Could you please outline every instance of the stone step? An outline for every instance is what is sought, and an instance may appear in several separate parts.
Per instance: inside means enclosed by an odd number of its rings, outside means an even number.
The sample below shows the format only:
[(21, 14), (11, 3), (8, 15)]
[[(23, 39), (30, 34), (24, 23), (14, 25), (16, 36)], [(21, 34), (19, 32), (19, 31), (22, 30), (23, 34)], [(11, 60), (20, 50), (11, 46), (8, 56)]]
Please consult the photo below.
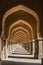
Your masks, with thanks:
[(36, 59), (31, 59), (19, 58), (6, 58), (8, 59), (4, 59), (4, 61), (9, 61), (16, 62), (27, 63), (36, 63), (41, 64), (42, 62), (42, 60)]
[(9, 57), (7, 58), (26, 58), (30, 59), (34, 58), (34, 55), (27, 55), (15, 54), (11, 54), (7, 56)]

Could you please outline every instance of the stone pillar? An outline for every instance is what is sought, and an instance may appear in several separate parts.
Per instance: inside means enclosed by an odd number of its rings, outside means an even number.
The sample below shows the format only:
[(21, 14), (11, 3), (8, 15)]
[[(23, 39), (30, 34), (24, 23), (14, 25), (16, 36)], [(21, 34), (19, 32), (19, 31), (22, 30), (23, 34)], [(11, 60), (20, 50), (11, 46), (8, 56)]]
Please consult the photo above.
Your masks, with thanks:
[(28, 50), (28, 41), (27, 43), (27, 52)]
[(6, 44), (6, 40), (2, 37), (1, 38), (1, 43), (2, 41), (1, 46), (1, 59), (5, 59), (6, 51), (6, 47), (5, 49)]
[(42, 42), (43, 44), (42, 38), (38, 38), (39, 46), (39, 59), (43, 58), (42, 57), (42, 52), (43, 54), (42, 50), (43, 52), (42, 47)]
[(10, 43), (10, 53), (14, 52), (13, 51), (13, 45), (14, 47), (12, 40)]
[(31, 55), (33, 51), (33, 44), (31, 40), (30, 46), (31, 45), (30, 49), (31, 51)]
[(29, 51), (29, 42), (27, 43), (28, 45), (28, 53)]
[(8, 53), (9, 55), (8, 50), (8, 40), (6, 38), (6, 59), (8, 59)]
[(29, 53), (32, 54), (32, 41), (30, 41), (29, 44)]
[(13, 48), (12, 53), (14, 50), (14, 42), (12, 48)]
[(1, 37), (1, 61), (3, 58), (3, 37)]
[(11, 41), (9, 41), (8, 44), (8, 54), (12, 53), (11, 52)]
[(42, 55), (43, 53), (43, 37), (42, 39)]
[(32, 40), (33, 50), (33, 56), (35, 52), (35, 40)]
[(6, 59), (6, 39), (3, 39), (3, 59)]
[(9, 52), (10, 48), (10, 41), (8, 41), (8, 56), (10, 52), (10, 50)]
[(39, 57), (37, 58), (41, 59), (42, 57), (42, 52), (43, 54), (42, 50), (43, 52), (42, 48), (43, 40), (41, 37), (40, 32), (37, 34), (38, 38), (39, 48)]
[(12, 46), (12, 53), (13, 51), (13, 42), (11, 46)]
[(35, 42), (35, 49), (34, 58), (37, 59), (38, 59), (39, 49), (38, 39), (36, 39)]
[(12, 46), (12, 41), (9, 41), (9, 54), (13, 53), (12, 52), (13, 47)]
[(1, 43), (1, 37), (0, 40), (0, 61), (1, 59), (1, 45), (2, 41)]

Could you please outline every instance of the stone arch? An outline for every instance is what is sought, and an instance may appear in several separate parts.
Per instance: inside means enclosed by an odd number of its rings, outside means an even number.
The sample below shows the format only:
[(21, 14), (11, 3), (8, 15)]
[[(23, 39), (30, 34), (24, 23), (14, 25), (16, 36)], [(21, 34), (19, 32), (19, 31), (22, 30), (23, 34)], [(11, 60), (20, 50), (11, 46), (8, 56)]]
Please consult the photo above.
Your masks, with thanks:
[(23, 42), (22, 43), (27, 41), (27, 37), (25, 36), (27, 36), (23, 31), (20, 31), (16, 32), (13, 36), (13, 40), (17, 42), (15, 43), (19, 43), (17, 41)]
[[(11, 32), (12, 28), (13, 27), (18, 24), (20, 23), (21, 25), (21, 23), (29, 27), (30, 31), (31, 29), (32, 38), (34, 38), (33, 31), (31, 25), (27, 23), (28, 22), (21, 20), (19, 20), (17, 21), (10, 26), (9, 30), (9, 34), (8, 37), (12, 31)], [(20, 29), (24, 29), (25, 31), (27, 30), (23, 28), (25, 27), (20, 26), (16, 28), (15, 29), (15, 30), (19, 28)], [(27, 29), (28, 33), (30, 32), (28, 31)]]
[[(14, 29), (13, 29), (11, 34), (8, 35), (8, 39), (12, 37), (9, 36), (11, 35), (15, 32), (16, 33), (15, 31), (20, 31), (20, 30), (24, 32), (25, 32), (25, 33), (27, 36), (28, 38), (30, 35), (31, 38), (35, 37), (33, 35), (29, 33), (29, 31), (22, 27), (18, 27)], [(32, 32), (31, 31), (31, 33), (32, 33)]]
[(39, 33), (39, 18), (36, 12), (35, 12), (29, 8), (23, 5), (19, 5), (10, 9), (4, 14), (2, 22), (2, 37), (4, 33), (4, 27), (6, 18), (13, 13), (17, 11), (22, 10), (29, 13), (34, 16), (35, 20), (36, 18), (37, 26), (37, 33)]

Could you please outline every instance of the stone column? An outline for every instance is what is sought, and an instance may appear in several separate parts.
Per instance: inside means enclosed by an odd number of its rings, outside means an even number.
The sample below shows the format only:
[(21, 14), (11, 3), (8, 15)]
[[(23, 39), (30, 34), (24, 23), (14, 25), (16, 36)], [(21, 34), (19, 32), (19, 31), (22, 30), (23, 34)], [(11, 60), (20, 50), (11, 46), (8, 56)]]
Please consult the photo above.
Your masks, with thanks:
[(32, 42), (30, 40), (29, 45), (29, 53), (32, 54)]
[(0, 61), (1, 59), (1, 45), (2, 41), (1, 43), (1, 37), (0, 40)]
[(39, 46), (39, 59), (43, 58), (42, 57), (42, 52), (43, 54), (42, 50), (43, 52), (42, 47), (42, 42), (43, 44), (42, 38), (38, 38)]
[(8, 40), (6, 38), (6, 59), (8, 59), (8, 53), (9, 55), (8, 50)]
[(2, 37), (1, 38), (1, 43), (2, 41), (1, 45), (2, 49), (1, 47), (1, 59), (5, 59), (6, 51), (6, 47), (5, 49), (6, 44), (6, 40)]
[(28, 45), (28, 53), (29, 51), (29, 42), (27, 43)]
[(38, 37), (39, 49), (39, 54), (38, 58), (41, 59), (42, 57), (42, 52), (43, 50), (42, 49), (43, 39), (40, 34), (40, 32), (36, 35), (38, 36), (37, 39)]
[(42, 55), (43, 53), (43, 37), (42, 39)]
[(10, 41), (8, 41), (8, 56), (10, 53)]
[(6, 39), (3, 39), (3, 59), (6, 59)]
[(13, 51), (13, 42), (12, 44), (12, 53)]
[(10, 47), (10, 53), (12, 53), (13, 49), (13, 42), (11, 40)]
[(38, 39), (36, 39), (35, 42), (35, 49), (34, 58), (37, 59), (38, 59), (39, 49)]
[(3, 37), (1, 37), (1, 61), (3, 58)]
[(33, 51), (32, 49), (33, 52), (33, 56), (35, 52), (35, 40), (32, 40)]
[(11, 41), (9, 41), (8, 46), (8, 51), (10, 55), (11, 52)]
[(9, 44), (9, 54), (13, 53), (12, 52), (13, 46), (12, 45), (12, 41), (10, 41)]

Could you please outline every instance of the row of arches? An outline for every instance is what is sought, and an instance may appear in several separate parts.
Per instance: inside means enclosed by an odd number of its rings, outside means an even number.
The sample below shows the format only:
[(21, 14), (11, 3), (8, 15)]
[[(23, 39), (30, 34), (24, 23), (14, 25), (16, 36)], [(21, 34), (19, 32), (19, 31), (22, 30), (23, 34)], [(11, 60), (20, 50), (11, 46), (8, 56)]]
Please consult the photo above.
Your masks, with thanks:
[[(11, 35), (11, 34), (16, 34), (16, 32), (18, 32), (22, 30), (21, 34), (23, 31), (26, 31), (27, 33), (26, 36), (24, 35), (28, 42), (29, 40), (32, 40), (32, 39), (34, 35), (33, 35), (32, 27), (30, 25), (28, 25), (28, 23), (25, 23), (25, 21), (22, 20), (20, 20), (16, 22), (10, 27), (10, 29), (9, 29), (9, 35)], [(15, 26), (19, 26), (15, 28)], [(14, 27), (14, 30), (13, 30), (13, 27)], [(31, 27), (29, 28), (29, 26)], [(25, 35), (25, 32), (24, 32)], [(19, 39), (19, 36), (18, 36)], [(23, 41), (26, 42), (26, 41)], [(13, 32), (11, 33), (11, 32)], [(9, 38), (9, 36), (8, 37)], [(16, 38), (16, 39), (18, 39)], [(31, 38), (29, 39), (29, 38)], [(27, 25), (26, 25), (27, 24)], [(26, 28), (25, 28), (26, 27)], [(18, 33), (19, 34), (19, 33)], [(27, 35), (28, 35), (28, 36)], [(27, 37), (26, 36), (27, 36)], [(11, 38), (11, 37), (10, 38)], [(24, 39), (23, 39), (24, 40)]]
[[(18, 26), (18, 27), (22, 27), (26, 29), (27, 28), (29, 30), (30, 29), (30, 32), (32, 36), (31, 37), (33, 37), (33, 40), (34, 38), (37, 38), (37, 35), (39, 33), (39, 18), (38, 15), (36, 14), (36, 12), (34, 12), (34, 11), (23, 5), (19, 5), (8, 10), (7, 12), (4, 14), (4, 16), (3, 16), (3, 20), (2, 20), (2, 36), (8, 37), (9, 31), (11, 32), (10, 29), (12, 29), (14, 27), (14, 28)], [(29, 20), (28, 21), (25, 21), (26, 18), (24, 20), (21, 18), (20, 17), (22, 17), (23, 14), (22, 14), (23, 12), (27, 12), (29, 14), (29, 16), (28, 15), (25, 15), (25, 16), (28, 16), (28, 17), (31, 16), (31, 18), (35, 19), (33, 21), (29, 21)], [(13, 22), (13, 20), (10, 19), (10, 16), (12, 17), (11, 15), (14, 13), (18, 12), (19, 13), (19, 15), (15, 14), (15, 16), (17, 15), (18, 17), (21, 19), (17, 20), (16, 22)], [(19, 13), (20, 11), (23, 11), (23, 12)], [(19, 15), (21, 16), (19, 17)], [(7, 27), (7, 25), (9, 26)], [(15, 17), (14, 18), (15, 19)], [(10, 20), (8, 21), (8, 20)], [(27, 23), (27, 22), (29, 22)], [(28, 19), (28, 18), (27, 18)], [(7, 21), (6, 21), (7, 20)], [(15, 20), (14, 21), (15, 21)], [(12, 22), (11, 21), (12, 21)], [(11, 25), (11, 26), (10, 26)], [(28, 27), (28, 28), (27, 27)], [(8, 34), (7, 34), (8, 33)], [(33, 35), (34, 34), (34, 35)]]
[[(3, 46), (4, 48), (3, 48), (3, 52), (4, 52), (3, 55), (4, 56), (4, 53), (7, 53), (5, 52), (5, 49), (7, 47), (8, 50), (8, 47), (7, 46), (10, 46), (11, 47), (12, 44), (16, 45), (16, 42), (17, 44), (19, 43), (21, 45), (18, 46), (23, 45), (26, 48), (26, 51), (28, 49), (28, 53), (30, 51), (30, 54), (32, 52), (32, 54), (34, 54), (35, 57), (35, 54), (38, 55), (38, 43), (36, 42), (37, 40), (36, 39), (38, 39), (38, 35), (37, 34), (39, 34), (40, 31), (39, 31), (39, 26), (40, 26), (39, 23), (40, 21), (39, 21), (39, 17), (38, 17), (37, 13), (32, 10), (31, 9), (23, 5), (18, 5), (18, 6), (13, 7), (7, 11), (7, 12), (4, 14), (4, 16), (3, 16), (3, 20), (2, 20), (2, 33), (1, 36), (3, 39), (2, 41), (7, 40), (7, 42), (4, 42), (5, 45), (6, 45), (6, 47), (5, 46)], [(31, 49), (29, 50), (29, 48)], [(9, 51), (11, 51), (11, 49)], [(3, 43), (2, 43), (3, 44)], [(26, 47), (27, 46), (27, 47)], [(12, 47), (13, 48), (13, 47)], [(36, 51), (37, 50), (37, 51)]]

